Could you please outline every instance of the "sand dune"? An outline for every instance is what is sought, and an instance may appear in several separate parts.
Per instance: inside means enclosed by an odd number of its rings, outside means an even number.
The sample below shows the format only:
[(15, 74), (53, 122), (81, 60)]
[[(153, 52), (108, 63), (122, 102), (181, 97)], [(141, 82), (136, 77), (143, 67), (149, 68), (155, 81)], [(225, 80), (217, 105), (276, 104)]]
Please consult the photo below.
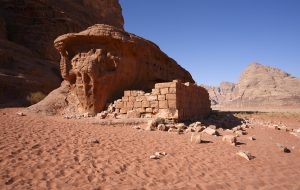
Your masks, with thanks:
[[(114, 189), (296, 189), (300, 189), (300, 139), (284, 131), (275, 130), (257, 125), (252, 129), (247, 129), (248, 135), (238, 137), (239, 146), (232, 146), (222, 141), (222, 137), (204, 136), (206, 143), (194, 144), (190, 143), (190, 134), (171, 134), (167, 132), (136, 130), (129, 126), (117, 125), (108, 126), (97, 124), (88, 124), (83, 120), (69, 120), (59, 117), (50, 117), (31, 114), (24, 116), (19, 116), (15, 113), (20, 109), (0, 109), (0, 189)], [(255, 159), (248, 161), (236, 155), (239, 150), (245, 150), (251, 152)], [(165, 151), (167, 155), (157, 160), (148, 159), (156, 151)], [(275, 144), (280, 142), (290, 148), (291, 153), (282, 153)], [(299, 118), (294, 118), (294, 126), (300, 128)], [(257, 138), (252, 142), (247, 138), (253, 135)], [(227, 132), (221, 132), (222, 136)]]

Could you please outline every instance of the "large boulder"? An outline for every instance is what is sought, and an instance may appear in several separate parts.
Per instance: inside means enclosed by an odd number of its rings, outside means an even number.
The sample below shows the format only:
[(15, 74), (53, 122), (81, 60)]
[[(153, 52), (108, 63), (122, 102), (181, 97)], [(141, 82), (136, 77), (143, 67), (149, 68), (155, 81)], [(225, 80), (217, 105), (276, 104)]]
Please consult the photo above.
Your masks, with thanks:
[[(147, 40), (130, 33), (125, 32), (124, 30), (113, 26), (102, 24), (98, 24), (88, 28), (88, 29), (78, 33), (71, 33), (60, 36), (53, 42), (61, 56), (60, 66), (62, 78), (69, 83), (71, 87), (70, 93), (74, 94), (77, 98), (78, 105), (76, 105), (79, 112), (88, 112), (94, 114), (103, 110), (107, 103), (119, 98), (123, 95), (124, 90), (139, 90), (150, 91), (156, 82), (167, 82), (175, 79), (179, 79), (183, 82), (194, 82), (190, 74), (173, 60), (160, 50), (158, 46)], [(68, 102), (71, 104), (75, 102)]]

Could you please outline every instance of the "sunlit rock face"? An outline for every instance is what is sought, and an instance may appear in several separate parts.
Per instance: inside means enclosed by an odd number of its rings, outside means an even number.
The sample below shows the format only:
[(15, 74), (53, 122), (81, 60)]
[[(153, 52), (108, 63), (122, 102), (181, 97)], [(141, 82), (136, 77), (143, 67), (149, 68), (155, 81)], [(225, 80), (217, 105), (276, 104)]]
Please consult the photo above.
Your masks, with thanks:
[(76, 95), (79, 103), (77, 107), (80, 112), (85, 112), (96, 113), (103, 110), (108, 102), (112, 101), (122, 96), (124, 90), (133, 90), (135, 89), (148, 91), (152, 89), (155, 83), (171, 81), (175, 79), (179, 79), (184, 82), (194, 82), (190, 74), (173, 60), (160, 50), (158, 46), (151, 42), (135, 35), (126, 32), (122, 29), (112, 26), (102, 24), (98, 24), (78, 33), (71, 33), (60, 36), (55, 40), (54, 44), (61, 56), (60, 66), (62, 78), (71, 84), (71, 92)]

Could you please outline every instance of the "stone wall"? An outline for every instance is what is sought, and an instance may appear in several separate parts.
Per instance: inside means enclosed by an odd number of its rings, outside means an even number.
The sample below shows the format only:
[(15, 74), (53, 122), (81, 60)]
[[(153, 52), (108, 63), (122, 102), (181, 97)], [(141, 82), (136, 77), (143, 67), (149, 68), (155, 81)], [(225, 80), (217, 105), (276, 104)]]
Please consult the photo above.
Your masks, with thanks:
[(115, 101), (113, 105), (110, 106), (115, 113), (121, 116), (132, 118), (143, 117), (141, 118), (161, 117), (180, 121), (201, 119), (209, 114), (211, 110), (210, 106), (210, 102), (208, 92), (204, 88), (191, 83), (182, 83), (177, 80), (172, 81), (174, 82), (159, 83), (155, 84), (155, 88), (149, 93), (145, 93), (144, 91), (124, 91), (124, 96), (120, 99)]

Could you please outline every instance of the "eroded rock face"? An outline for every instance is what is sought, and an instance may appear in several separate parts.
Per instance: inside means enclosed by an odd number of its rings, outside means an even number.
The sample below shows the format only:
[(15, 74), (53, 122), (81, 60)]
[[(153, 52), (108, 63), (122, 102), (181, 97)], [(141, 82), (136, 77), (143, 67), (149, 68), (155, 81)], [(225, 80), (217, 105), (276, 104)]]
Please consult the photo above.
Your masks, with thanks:
[(179, 79), (183, 82), (189, 82), (194, 83), (194, 81), (189, 73), (165, 54), (153, 43), (116, 27), (102, 24), (97, 24), (79, 33), (71, 33), (60, 36), (53, 43), (61, 55), (60, 68), (63, 79), (71, 84), (70, 93), (75, 95), (78, 101), (76, 106), (79, 112), (88, 112), (94, 114), (103, 110), (107, 103), (122, 97), (124, 90), (140, 90), (149, 91), (153, 88), (155, 83), (171, 81), (175, 79)]
[(150, 90), (156, 82), (163, 81), (171, 81), (174, 79), (181, 79), (184, 81), (194, 82), (189, 73), (182, 68), (173, 60), (166, 55), (154, 44), (146, 40), (112, 26), (100, 24), (90, 27), (86, 30), (76, 34), (67, 34), (60, 37), (55, 40), (55, 46), (59, 51), (61, 55), (61, 72), (64, 79), (74, 85), (76, 94), (80, 103), (79, 109), (93, 113), (99, 112), (104, 109), (106, 103), (120, 96), (124, 90), (135, 89)]
[(223, 83), (218, 87), (206, 87), (210, 95), (211, 100), (213, 104), (222, 109), (248, 109), (253, 110), (281, 108), (300, 108), (300, 78), (296, 78), (285, 72), (279, 69), (274, 68), (257, 63), (253, 63), (248, 66), (242, 73), (239, 80), (236, 84), (232, 83)]
[(53, 42), (55, 38), (60, 35), (71, 32), (77, 32), (82, 30), (93, 24), (100, 23), (109, 24), (122, 29), (124, 22), (118, 0), (41, 0), (37, 1), (33, 0), (24, 0), (20, 1), (14, 0), (0, 0), (0, 8), (1, 6), (0, 16), (0, 106), (22, 106), (27, 105), (27, 96), (35, 92), (40, 92), (47, 94), (60, 85), (61, 81), (58, 64), (60, 58), (59, 54), (53, 46)]

